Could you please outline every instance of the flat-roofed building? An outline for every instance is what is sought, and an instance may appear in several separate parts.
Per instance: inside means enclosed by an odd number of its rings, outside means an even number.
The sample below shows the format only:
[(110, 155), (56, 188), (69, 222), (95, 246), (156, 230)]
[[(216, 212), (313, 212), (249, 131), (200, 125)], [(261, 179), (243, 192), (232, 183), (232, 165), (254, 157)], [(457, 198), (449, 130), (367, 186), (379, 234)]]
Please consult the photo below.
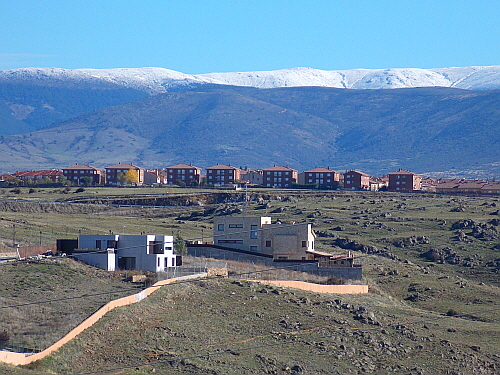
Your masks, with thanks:
[(277, 260), (314, 260), (313, 256), (307, 252), (314, 249), (315, 236), (310, 223), (289, 224), (281, 223), (271, 223), (271, 217), (235, 217), (219, 216), (214, 219), (214, 245), (222, 246), (242, 250), (270, 255)]

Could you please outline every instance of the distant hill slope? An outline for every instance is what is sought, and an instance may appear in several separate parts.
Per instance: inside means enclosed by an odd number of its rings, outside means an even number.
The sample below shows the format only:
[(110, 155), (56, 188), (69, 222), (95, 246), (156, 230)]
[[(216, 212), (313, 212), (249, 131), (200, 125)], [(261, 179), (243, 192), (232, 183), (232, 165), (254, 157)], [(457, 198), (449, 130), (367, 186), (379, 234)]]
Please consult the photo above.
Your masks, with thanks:
[(318, 166), (329, 166), (340, 171), (355, 168), (374, 174), (381, 174), (404, 168), (420, 173), (445, 171), (472, 176), (500, 176), (500, 91), (475, 92), (455, 89), (433, 88), (387, 90), (348, 90), (312, 87), (284, 88), (263, 90), (251, 88), (209, 85), (189, 90), (158, 95), (122, 105), (104, 108), (61, 123), (57, 126), (26, 134), (0, 137), (1, 162), (6, 170), (56, 167), (60, 168), (77, 162), (105, 166), (120, 162), (132, 162), (147, 167), (162, 167), (181, 162), (190, 162), (202, 168), (220, 163), (264, 169), (275, 164), (288, 165), (301, 171)]
[(61, 121), (108, 106), (127, 103), (148, 96), (145, 92), (94, 78), (77, 76), (73, 74), (62, 77), (58, 69), (59, 75), (54, 72), (51, 73), (41, 69), (28, 76), (19, 72), (6, 71), (0, 72), (0, 134), (19, 134), (44, 128)]

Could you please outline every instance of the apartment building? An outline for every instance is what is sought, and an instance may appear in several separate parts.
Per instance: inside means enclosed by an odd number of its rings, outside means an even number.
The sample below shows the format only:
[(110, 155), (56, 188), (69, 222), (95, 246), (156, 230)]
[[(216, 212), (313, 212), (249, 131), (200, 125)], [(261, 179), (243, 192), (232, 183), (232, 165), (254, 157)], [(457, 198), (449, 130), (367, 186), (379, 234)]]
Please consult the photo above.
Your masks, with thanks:
[(284, 166), (274, 166), (270, 168), (263, 169), (263, 181), (262, 185), (265, 187), (286, 188), (292, 187), (292, 184), (298, 182), (298, 171), (294, 169)]
[(170, 166), (165, 169), (167, 174), (167, 180), (170, 185), (174, 184), (179, 185), (196, 185), (200, 184), (201, 180), (201, 168), (196, 167), (190, 164), (179, 164)]
[(370, 177), (368, 174), (355, 170), (350, 170), (344, 174), (344, 189), (353, 190), (370, 190)]
[(421, 191), (421, 176), (406, 170), (400, 169), (396, 172), (392, 172), (388, 174), (389, 178), (388, 190), (394, 192), (406, 192)]
[(212, 185), (223, 186), (238, 183), (240, 182), (241, 169), (228, 165), (220, 164), (216, 164), (218, 165), (206, 168), (206, 176), (207, 184)]
[(78, 164), (64, 168), (63, 169), (63, 174), (65, 178), (73, 183), (73, 184), (78, 185), (86, 184), (86, 180), (90, 181), (90, 184), (94, 185), (99, 184), (104, 184), (105, 180), (104, 171), (100, 169), (91, 166), (89, 165)]
[(298, 175), (298, 183), (304, 185), (316, 185), (320, 188), (325, 189), (337, 189), (339, 186), (340, 177), (340, 173), (336, 171), (330, 169), (329, 167), (325, 168), (320, 167), (309, 170), (303, 172)]
[(137, 177), (136, 181), (130, 182), (135, 184), (142, 185), (144, 182), (144, 175), (145, 169), (128, 163), (120, 163), (115, 165), (111, 166), (105, 168), (106, 174), (106, 184), (114, 185), (123, 184), (125, 183), (124, 177), (130, 169), (136, 173)]

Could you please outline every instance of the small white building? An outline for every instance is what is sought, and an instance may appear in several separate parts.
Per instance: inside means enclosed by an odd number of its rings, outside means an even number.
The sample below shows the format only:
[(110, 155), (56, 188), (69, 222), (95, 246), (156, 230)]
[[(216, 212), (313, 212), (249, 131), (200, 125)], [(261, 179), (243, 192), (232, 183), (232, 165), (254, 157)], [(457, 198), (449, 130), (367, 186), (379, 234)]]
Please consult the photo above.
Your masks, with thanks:
[(173, 242), (173, 236), (159, 235), (120, 235), (111, 234), (107, 235), (79, 235), (78, 248), (73, 254), (74, 257), (86, 263), (105, 270), (114, 271), (115, 269), (134, 270), (139, 270), (155, 272), (160, 272), (164, 271), (168, 268), (177, 266), (177, 258), (174, 253)]

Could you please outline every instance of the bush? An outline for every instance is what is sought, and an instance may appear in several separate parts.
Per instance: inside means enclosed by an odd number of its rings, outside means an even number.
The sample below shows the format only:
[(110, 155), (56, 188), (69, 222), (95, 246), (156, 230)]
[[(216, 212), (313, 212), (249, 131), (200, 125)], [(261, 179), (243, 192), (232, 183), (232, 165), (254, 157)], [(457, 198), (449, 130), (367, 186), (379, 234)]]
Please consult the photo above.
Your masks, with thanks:
[(85, 189), (82, 187), (80, 187), (76, 189), (75, 193), (81, 193), (85, 192)]
[(2, 332), (0, 332), (0, 350), (4, 348), (6, 348), (5, 347), (9, 341), (10, 338), (7, 332), (5, 330)]
[(330, 276), (325, 280), (319, 282), (319, 284), (328, 285), (341, 285), (345, 284), (345, 280), (332, 275), (333, 276)]
[(448, 316), (454, 316), (458, 315), (458, 312), (452, 309), (449, 309), (446, 314)]

